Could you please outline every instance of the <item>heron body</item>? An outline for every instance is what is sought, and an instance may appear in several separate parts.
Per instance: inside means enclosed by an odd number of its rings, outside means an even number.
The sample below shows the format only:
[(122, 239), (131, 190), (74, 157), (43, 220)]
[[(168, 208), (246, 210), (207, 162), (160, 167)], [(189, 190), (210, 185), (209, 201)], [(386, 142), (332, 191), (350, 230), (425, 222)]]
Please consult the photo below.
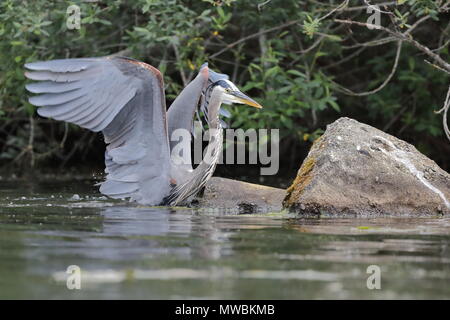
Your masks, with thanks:
[[(38, 107), (37, 112), (41, 116), (72, 123), (95, 132), (102, 132), (106, 143), (105, 160), (106, 180), (100, 184), (100, 192), (112, 198), (125, 198), (147, 205), (168, 205), (173, 206), (188, 203), (201, 189), (212, 175), (219, 158), (222, 145), (222, 134), (220, 116), (222, 103), (241, 103), (260, 108), (259, 104), (241, 92), (225, 75), (214, 72), (204, 63), (197, 77), (184, 88), (166, 113), (163, 77), (159, 70), (145, 63), (125, 57), (99, 57), (94, 58), (66, 59), (29, 63), (24, 66), (29, 70), (25, 74), (27, 78), (38, 81), (25, 86), (29, 92), (40, 94), (30, 98), (29, 102)], [(194, 169), (190, 163), (179, 163), (173, 160), (171, 152), (177, 142), (169, 140), (176, 129), (192, 130), (194, 116), (202, 111), (210, 129), (210, 136), (206, 154), (210, 155), (209, 161), (204, 160)], [(190, 152), (190, 142), (187, 150)]]

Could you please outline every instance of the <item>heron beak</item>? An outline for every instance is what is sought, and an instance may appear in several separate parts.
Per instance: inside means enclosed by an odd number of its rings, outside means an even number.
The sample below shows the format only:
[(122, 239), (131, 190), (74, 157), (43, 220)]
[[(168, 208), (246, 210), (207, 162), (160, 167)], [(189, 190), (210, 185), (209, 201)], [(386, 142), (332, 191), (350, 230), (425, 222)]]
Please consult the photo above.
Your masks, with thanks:
[(244, 104), (257, 108), (263, 108), (261, 105), (254, 100), (243, 93), (239, 91), (233, 91), (228, 93), (233, 97), (233, 102), (237, 103)]

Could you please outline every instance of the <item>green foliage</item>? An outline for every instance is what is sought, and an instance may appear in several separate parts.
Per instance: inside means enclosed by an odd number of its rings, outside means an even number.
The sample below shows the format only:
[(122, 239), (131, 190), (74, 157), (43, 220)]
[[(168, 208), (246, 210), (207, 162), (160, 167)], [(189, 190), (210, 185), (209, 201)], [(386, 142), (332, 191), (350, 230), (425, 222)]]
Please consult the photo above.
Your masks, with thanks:
[[(70, 125), (66, 146), (60, 148), (68, 132), (64, 124), (41, 119), (34, 114), (34, 109), (27, 101), (23, 64), (29, 61), (88, 56), (99, 56), (117, 53), (145, 61), (159, 68), (164, 74), (169, 104), (187, 82), (195, 76), (200, 65), (207, 61), (213, 69), (229, 74), (231, 79), (265, 107), (260, 111), (238, 106), (232, 108), (231, 127), (279, 128), (284, 141), (297, 141), (305, 147), (322, 133), (326, 125), (340, 116), (349, 116), (377, 126), (412, 142), (436, 158), (441, 164), (448, 160), (439, 148), (447, 146), (441, 127), (441, 118), (432, 112), (442, 106), (450, 77), (423, 62), (424, 58), (414, 47), (404, 44), (398, 68), (391, 82), (378, 93), (364, 97), (347, 96), (337, 89), (336, 82), (357, 92), (374, 89), (384, 81), (392, 68), (396, 46), (388, 43), (382, 46), (364, 47), (357, 45), (384, 36), (378, 31), (354, 26), (344, 27), (333, 20), (336, 15), (358, 21), (367, 21), (367, 10), (340, 11), (324, 19), (320, 19), (343, 1), (324, 1), (276, 0), (268, 1), (236, 0), (104, 0), (96, 2), (35, 0), (31, 1), (1, 0), (0, 6), (0, 136), (1, 158), (13, 160), (29, 145), (31, 125), (30, 114), (35, 118), (33, 148), (37, 155), (67, 160), (67, 155), (76, 154), (74, 148), (88, 154), (97, 152), (99, 140)], [(446, 61), (450, 61), (448, 48), (442, 45), (449, 39), (448, 16), (439, 12), (439, 1), (423, 0), (405, 0), (388, 9), (393, 13), (392, 19), (383, 18), (383, 25), (404, 32), (422, 16), (433, 18), (413, 31), (413, 38), (431, 49), (439, 48), (438, 54)], [(80, 30), (68, 30), (66, 23), (68, 5), (80, 5), (82, 21)], [(348, 6), (360, 6), (362, 2), (354, 0)], [(276, 28), (291, 21), (288, 27)]]
[(318, 31), (320, 26), (320, 22), (317, 18), (313, 19), (310, 15), (307, 15), (307, 21), (306, 19), (303, 23), (303, 33), (305, 33), (309, 38), (313, 38), (314, 34)]
[(407, 3), (410, 7), (411, 12), (415, 15), (419, 17), (419, 16), (430, 15), (433, 19), (438, 20), (438, 11), (439, 7), (437, 1), (435, 0), (408, 0)]
[(412, 26), (407, 23), (410, 12), (405, 12), (407, 13), (403, 14), (397, 9), (395, 9), (394, 12), (396, 16), (396, 18), (395, 18), (399, 27), (402, 28), (406, 27), (410, 28)]

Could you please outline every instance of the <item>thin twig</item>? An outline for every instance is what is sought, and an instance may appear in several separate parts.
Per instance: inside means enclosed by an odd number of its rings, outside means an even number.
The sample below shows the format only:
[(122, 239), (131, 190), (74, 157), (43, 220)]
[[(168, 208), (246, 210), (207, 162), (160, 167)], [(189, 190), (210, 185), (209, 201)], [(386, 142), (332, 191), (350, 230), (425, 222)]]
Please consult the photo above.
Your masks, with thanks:
[[(367, 5), (360, 5), (362, 6), (358, 6), (341, 8), (338, 10), (336, 11), (349, 12), (354, 11), (365, 10), (367, 9)], [(397, 5), (397, 2), (395, 1), (390, 1), (386, 2), (378, 3), (375, 5), (380, 6), (386, 6)], [(316, 11), (322, 11), (327, 10), (329, 9), (319, 9)], [(317, 2), (315, 3), (320, 4), (322, 4), (323, 3)]]
[(34, 141), (35, 131), (34, 120), (33, 115), (30, 114), (29, 118), (30, 128), (30, 132), (28, 144), (27, 148), (29, 153), (30, 153), (30, 165), (33, 169), (35, 163), (34, 150)]
[(402, 45), (402, 41), (398, 41), (397, 46), (397, 50), (393, 67), (390, 73), (383, 83), (380, 86), (373, 90), (365, 92), (357, 93), (349, 89), (344, 87), (333, 81), (338, 87), (341, 91), (349, 95), (356, 96), (365, 96), (373, 94), (378, 92), (384, 88), (390, 81), (395, 73), (395, 72), (397, 68), (401, 51)]
[(384, 11), (380, 9), (379, 8), (380, 5), (379, 4), (375, 4), (375, 5), (370, 4), (368, 0), (364, 0), (364, 3), (368, 6), (366, 7), (371, 8), (377, 12), (395, 16), (392, 12), (388, 11)]
[(176, 46), (175, 42), (172, 42), (171, 44), (175, 54), (176, 59), (179, 65), (180, 73), (181, 78), (184, 86), (186, 86), (188, 82), (187, 78), (182, 66), (181, 59), (177, 45)]
[(335, 67), (352, 59), (357, 56), (363, 51), (367, 49), (367, 47), (362, 47), (357, 50), (349, 55), (345, 56), (345, 57), (338, 61), (325, 66), (320, 69), (324, 70), (328, 70), (327, 69)]
[(270, 2), (271, 2), (271, 0), (267, 0), (262, 3), (260, 3), (257, 5), (258, 11), (261, 11), (261, 8)]
[(65, 122), (64, 125), (64, 132), (63, 137), (60, 143), (59, 147), (62, 148), (64, 147), (65, 143), (66, 140), (68, 135), (68, 131), (69, 127), (67, 122)]
[(370, 47), (382, 45), (398, 40), (394, 37), (385, 37), (385, 38), (374, 40), (369, 41), (362, 43), (357, 43), (353, 45), (346, 46), (342, 46), (342, 49), (346, 49), (345, 50), (349, 49), (353, 49), (361, 47)]
[(444, 104), (443, 108), (435, 112), (438, 114), (444, 112), (443, 115), (443, 125), (445, 133), (448, 139), (450, 140), (450, 132), (447, 121), (447, 117), (448, 111), (450, 107), (450, 85), (448, 90), (446, 98)]
[(408, 35), (394, 31), (388, 28), (379, 25), (366, 23), (357, 21), (349, 20), (334, 19), (335, 22), (353, 25), (368, 27), (373, 27), (371, 28), (384, 31), (390, 34), (400, 40), (410, 43), (418, 49), (434, 59), (440, 66), (450, 72), (450, 64), (443, 60), (439, 55), (435, 53), (427, 47), (421, 44)]
[(341, 4), (329, 12), (325, 15), (318, 19), (319, 22), (327, 18), (333, 14), (337, 11), (344, 8), (348, 6), (349, 0), (344, 0)]
[[(261, 36), (263, 34), (268, 33), (279, 30), (300, 22), (303, 20), (301, 19), (297, 19), (295, 20), (289, 21), (285, 23), (278, 26), (263, 30), (260, 31), (242, 38), (234, 42), (227, 45), (226, 47), (210, 56), (208, 57), (211, 59), (216, 57), (241, 43), (242, 43), (250, 39)], [(332, 14), (339, 10), (339, 9), (344, 7), (348, 5), (349, 0), (344, 0), (341, 4), (322, 17), (318, 19), (320, 21), (328, 17)]]
[(227, 45), (226, 47), (210, 56), (209, 57), (210, 59), (214, 58), (218, 56), (239, 44), (253, 38), (258, 37), (263, 34), (268, 33), (279, 30), (294, 24), (301, 22), (301, 19), (296, 19), (298, 20), (293, 20), (285, 23), (278, 26), (263, 30), (253, 34), (244, 37), (234, 42)]

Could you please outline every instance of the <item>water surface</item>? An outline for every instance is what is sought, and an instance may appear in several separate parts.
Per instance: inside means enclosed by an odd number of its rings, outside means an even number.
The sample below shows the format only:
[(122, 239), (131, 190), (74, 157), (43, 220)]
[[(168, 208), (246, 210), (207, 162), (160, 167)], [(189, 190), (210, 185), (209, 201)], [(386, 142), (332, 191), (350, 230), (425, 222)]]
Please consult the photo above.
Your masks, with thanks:
[[(0, 298), (16, 299), (288, 299), (371, 299), (450, 298), (450, 218), (304, 218), (283, 213), (237, 215), (213, 210), (176, 209), (140, 207), (102, 197), (92, 185), (92, 181), (70, 182), (49, 182), (43, 183), (0, 182)], [(82, 274), (81, 290), (68, 290), (66, 269), (71, 265), (79, 266)], [(373, 264), (381, 269), (381, 289), (368, 290), (367, 285), (367, 268)]]

